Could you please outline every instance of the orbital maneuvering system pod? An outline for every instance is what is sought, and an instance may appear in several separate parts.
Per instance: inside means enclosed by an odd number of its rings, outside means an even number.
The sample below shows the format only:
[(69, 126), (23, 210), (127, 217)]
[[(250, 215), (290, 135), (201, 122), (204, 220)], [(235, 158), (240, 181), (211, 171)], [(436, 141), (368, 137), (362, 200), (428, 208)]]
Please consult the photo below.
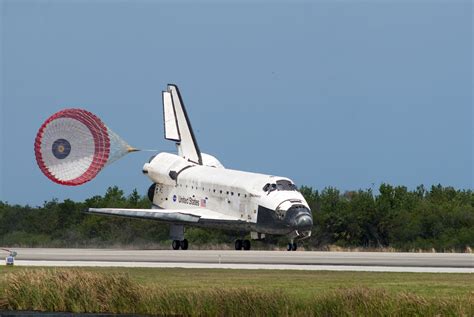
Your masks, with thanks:
[[(88, 213), (146, 219), (169, 223), (173, 249), (188, 250), (188, 241), (185, 237), (184, 226), (192, 226), (234, 230), (244, 234), (250, 232), (251, 239), (264, 239), (266, 234), (285, 235), (289, 238), (288, 250), (297, 250), (297, 240), (308, 238), (311, 234), (313, 223), (312, 213), (306, 201), (293, 182), (289, 178), (240, 171), (225, 168), (215, 157), (201, 152), (194, 134), (178, 86), (170, 84), (162, 94), (165, 139), (175, 141), (178, 154), (162, 152), (154, 156), (143, 167), (143, 173), (148, 176), (153, 183), (148, 190), (148, 196), (152, 203), (152, 209), (90, 208)], [(35, 142), (35, 151), (38, 164), (45, 175), (52, 180), (63, 185), (79, 185), (92, 179), (107, 165), (128, 153), (138, 150), (130, 146), (91, 113), (80, 109), (66, 109), (50, 117), (41, 127)], [(250, 240), (236, 239), (235, 250), (249, 250), (251, 246)]]

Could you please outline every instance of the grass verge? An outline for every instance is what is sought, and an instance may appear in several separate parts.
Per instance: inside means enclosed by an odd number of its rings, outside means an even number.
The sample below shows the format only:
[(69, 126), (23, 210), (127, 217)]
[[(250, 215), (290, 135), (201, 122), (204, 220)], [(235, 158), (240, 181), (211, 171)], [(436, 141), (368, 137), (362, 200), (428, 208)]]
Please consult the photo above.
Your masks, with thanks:
[[(0, 272), (2, 291), (0, 295), (0, 309), (102, 313), (106, 312), (117, 313), (164, 315), (209, 316), (411, 316), (474, 316), (474, 294), (472, 290), (472, 274), (422, 274), (417, 286), (412, 291), (417, 274), (383, 273), (319, 272), (220, 270), (148, 269), (55, 269), (2, 268)], [(428, 276), (442, 284), (437, 291), (434, 281), (432, 290), (420, 281), (429, 280)], [(403, 284), (409, 280), (413, 281), (404, 288), (397, 284)], [(372, 283), (377, 280), (385, 283)], [(247, 282), (256, 280), (257, 284)]]

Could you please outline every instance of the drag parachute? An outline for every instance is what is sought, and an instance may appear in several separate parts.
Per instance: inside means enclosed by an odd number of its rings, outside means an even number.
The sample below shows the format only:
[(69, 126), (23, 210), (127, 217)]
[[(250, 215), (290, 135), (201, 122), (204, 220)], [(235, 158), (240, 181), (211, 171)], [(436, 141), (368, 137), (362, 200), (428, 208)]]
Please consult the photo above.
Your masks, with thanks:
[(80, 185), (91, 180), (106, 166), (130, 152), (139, 151), (130, 146), (108, 127), (96, 116), (90, 112), (80, 109), (65, 109), (54, 114), (43, 123), (36, 136), (34, 148), (37, 163), (43, 173), (50, 179), (59, 184), (73, 186)]

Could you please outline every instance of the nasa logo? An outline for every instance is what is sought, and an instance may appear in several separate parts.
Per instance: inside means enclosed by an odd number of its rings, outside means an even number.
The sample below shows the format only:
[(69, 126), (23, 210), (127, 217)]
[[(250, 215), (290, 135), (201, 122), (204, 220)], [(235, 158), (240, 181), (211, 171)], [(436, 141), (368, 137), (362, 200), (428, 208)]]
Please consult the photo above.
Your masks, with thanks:
[(176, 202), (177, 198), (177, 196), (175, 195), (173, 195), (173, 202)]

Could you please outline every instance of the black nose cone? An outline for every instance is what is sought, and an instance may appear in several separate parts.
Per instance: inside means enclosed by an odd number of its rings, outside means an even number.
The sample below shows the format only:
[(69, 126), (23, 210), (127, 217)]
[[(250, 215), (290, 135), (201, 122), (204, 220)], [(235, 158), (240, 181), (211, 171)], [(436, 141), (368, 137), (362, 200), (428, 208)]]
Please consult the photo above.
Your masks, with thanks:
[(311, 215), (306, 214), (302, 214), (296, 218), (296, 226), (298, 229), (299, 230), (304, 231), (311, 230), (311, 229), (313, 225), (313, 220)]
[(297, 230), (302, 231), (311, 231), (313, 224), (313, 220), (311, 212), (309, 209), (303, 206), (294, 206), (287, 210), (286, 218), (287, 222), (293, 227)]

